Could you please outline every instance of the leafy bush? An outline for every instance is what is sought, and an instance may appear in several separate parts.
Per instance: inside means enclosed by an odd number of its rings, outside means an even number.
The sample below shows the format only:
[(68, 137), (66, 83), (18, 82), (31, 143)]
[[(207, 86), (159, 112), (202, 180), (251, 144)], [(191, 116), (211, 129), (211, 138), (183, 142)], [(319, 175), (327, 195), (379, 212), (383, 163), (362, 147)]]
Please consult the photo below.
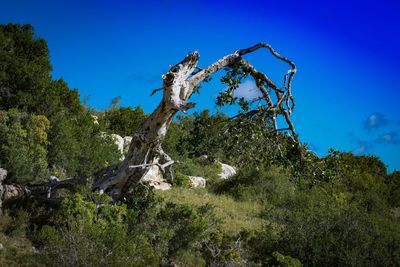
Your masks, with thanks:
[(174, 176), (173, 185), (176, 186), (187, 188), (190, 188), (191, 184), (191, 182), (188, 176), (180, 173), (181, 172), (176, 172)]
[(356, 266), (391, 266), (400, 259), (400, 248), (397, 242), (400, 237), (400, 226), (389, 218), (385, 218), (373, 213), (368, 214), (356, 203), (351, 204), (344, 194), (332, 193), (322, 188), (314, 188), (316, 189), (295, 191), (293, 195), (282, 195), (280, 200), (273, 205), (267, 205), (265, 216), (267, 223), (265, 231), (257, 242), (262, 242), (264, 250), (258, 256), (268, 255), (276, 250), (301, 260), (302, 263), (308, 266), (341, 266), (345, 265)]
[(289, 256), (282, 255), (281, 253), (277, 252), (273, 252), (272, 254), (272, 258), (269, 263), (272, 266), (291, 267), (301, 267), (302, 265), (300, 261)]
[(135, 129), (137, 129), (146, 117), (145, 113), (141, 107), (137, 107), (134, 109), (130, 107), (114, 107), (110, 109), (103, 112), (99, 114), (99, 123), (106, 129), (111, 133), (117, 134), (123, 137), (131, 135)]
[(288, 192), (281, 192), (287, 194), (294, 186), (288, 179), (289, 174), (281, 168), (276, 167), (272, 167), (269, 169), (248, 167), (248, 168), (239, 169), (238, 174), (229, 179), (220, 181), (213, 188), (214, 192), (218, 194), (228, 194), (239, 200), (250, 200), (257, 201), (265, 199), (265, 196), (272, 197), (272, 195), (277, 196), (276, 191), (285, 189)]
[(126, 218), (129, 214), (125, 206), (108, 204), (101, 200), (98, 204), (85, 200), (81, 195), (77, 194), (64, 201), (61, 209), (54, 217), (52, 221), (53, 226), (47, 225), (42, 228), (39, 235), (40, 241), (44, 243), (43, 254), (47, 257), (48, 265), (55, 266), (133, 266), (154, 265), (157, 259), (152, 253), (152, 249), (146, 241), (142, 239), (131, 239), (127, 232)]
[(106, 196), (92, 195), (90, 200), (86, 200), (82, 195), (78, 193), (65, 199), (61, 207), (53, 216), (49, 225), (43, 226), (38, 235), (39, 240), (43, 245), (42, 250), (48, 265), (69, 266), (102, 266), (106, 265), (119, 266), (152, 266), (170, 263), (176, 260), (183, 261), (182, 255), (187, 253), (200, 254), (201, 241), (206, 237), (215, 223), (209, 206), (204, 206), (196, 208), (185, 205), (181, 205), (170, 203), (164, 203), (154, 195), (151, 189), (145, 187), (139, 188), (137, 194), (127, 199), (124, 203), (114, 204), (110, 203)]
[(5, 45), (0, 46), (0, 129), (1, 135), (0, 164), (9, 171), (9, 179), (18, 183), (37, 182), (42, 181), (47, 178), (49, 171), (63, 178), (71, 176), (84, 176), (89, 175), (94, 171), (118, 161), (120, 156), (114, 142), (101, 137), (100, 127), (95, 125), (89, 112), (80, 102), (77, 90), (71, 90), (63, 80), (52, 80), (49, 53), (46, 42), (42, 39), (36, 38), (31, 25), (7, 24), (9, 25), (0, 25), (0, 42)]
[(62, 174), (67, 177), (78, 177), (91, 175), (95, 171), (119, 161), (120, 155), (116, 144), (112, 141), (111, 137), (103, 136), (98, 125), (94, 124), (89, 112), (87, 112), (73, 116), (68, 117), (61, 113), (56, 114), (53, 118), (54, 123), (49, 133), (49, 144), (48, 148), (49, 160), (49, 165), (57, 172)]
[(50, 62), (49, 53), (46, 41), (42, 39), (34, 37), (33, 27), (30, 25), (6, 24), (8, 25), (0, 25), (0, 42), (2, 45), (0, 48), (0, 109), (7, 110), (11, 108), (24, 108), (32, 107), (36, 104), (35, 95), (39, 93), (44, 85), (50, 81), (50, 72), (52, 68)]
[(25, 183), (42, 181), (47, 180), (49, 174), (47, 160), (47, 152), (46, 148), (47, 140), (47, 132), (51, 124), (45, 116), (29, 115), (14, 109), (7, 111), (0, 111), (0, 166), (8, 170), (9, 174), (7, 178), (9, 182)]
[(218, 113), (214, 115), (210, 115), (210, 111), (206, 110), (189, 116), (179, 117), (177, 121), (171, 125), (167, 135), (164, 147), (166, 152), (177, 158), (181, 157), (186, 158), (198, 158), (204, 155), (208, 156), (210, 163), (217, 159), (223, 162), (229, 163), (240, 168), (252, 166), (254, 167), (261, 166), (267, 167), (276, 164), (282, 164), (288, 155), (293, 154), (293, 143), (285, 134), (277, 134), (272, 129), (270, 118), (269, 116), (256, 116), (248, 118), (245, 116), (239, 116), (234, 119), (230, 119), (225, 115)]
[(386, 185), (387, 183), (389, 193), (388, 194), (388, 201), (392, 207), (400, 207), (400, 172), (395, 170), (394, 172), (387, 176), (386, 181)]
[(192, 176), (197, 176), (204, 177), (207, 181), (207, 185), (211, 185), (220, 179), (219, 174), (221, 171), (221, 166), (217, 162), (213, 162), (208, 158), (191, 158), (179, 157), (178, 160), (179, 160), (173, 167), (176, 172), (176, 176), (181, 175), (177, 179), (183, 178), (181, 174)]

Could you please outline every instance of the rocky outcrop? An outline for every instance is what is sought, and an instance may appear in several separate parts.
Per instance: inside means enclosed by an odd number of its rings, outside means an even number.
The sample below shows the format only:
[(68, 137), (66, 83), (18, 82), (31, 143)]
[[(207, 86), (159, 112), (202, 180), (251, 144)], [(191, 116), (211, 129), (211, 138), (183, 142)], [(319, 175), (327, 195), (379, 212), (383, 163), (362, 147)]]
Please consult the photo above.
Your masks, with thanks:
[(221, 173), (219, 175), (221, 179), (228, 179), (233, 176), (236, 175), (237, 171), (236, 170), (233, 166), (219, 162), (218, 162), (221, 166)]
[(205, 188), (206, 186), (206, 179), (202, 177), (196, 176), (188, 176), (190, 180), (191, 184), (191, 187), (194, 188)]
[(4, 192), (2, 197), (2, 201), (8, 200), (19, 196), (23, 194), (23, 190), (19, 187), (14, 185), (4, 185)]
[(7, 176), (7, 170), (0, 168), (0, 213), (1, 215), (1, 211), (3, 202), (12, 198), (17, 197), (23, 194), (24, 193), (22, 188), (14, 185), (9, 185), (3, 184)]

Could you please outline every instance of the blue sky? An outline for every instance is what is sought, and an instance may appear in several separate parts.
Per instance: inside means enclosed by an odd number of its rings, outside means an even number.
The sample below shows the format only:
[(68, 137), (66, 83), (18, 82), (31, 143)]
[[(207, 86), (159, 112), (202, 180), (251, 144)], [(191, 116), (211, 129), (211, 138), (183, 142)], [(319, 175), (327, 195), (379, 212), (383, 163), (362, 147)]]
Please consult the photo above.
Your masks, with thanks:
[[(54, 78), (64, 78), (71, 87), (79, 89), (82, 98), (90, 96), (89, 104), (98, 109), (108, 108), (111, 98), (122, 96), (122, 105), (141, 106), (149, 113), (158, 104), (160, 96), (149, 97), (150, 91), (161, 86), (161, 75), (167, 71), (169, 66), (179, 62), (189, 51), (198, 50), (201, 56), (200, 66), (206, 66), (226, 54), (262, 41), (270, 43), (282, 54), (294, 60), (299, 68), (293, 84), (293, 91), (297, 105), (292, 118), (302, 141), (306, 142), (322, 157), (330, 147), (344, 151), (352, 151), (357, 154), (377, 154), (392, 169), (400, 169), (400, 130), (399, 85), (400, 37), (399, 24), (400, 4), (393, 0), (365, 1), (198, 1), (150, 1), (42, 1), (0, 0), (0, 23), (30, 23), (34, 25), (37, 35), (47, 40), (50, 50)], [(276, 61), (263, 51), (247, 58), (259, 69), (264, 71), (279, 82), (287, 67)], [(198, 109), (215, 108), (213, 102), (217, 93), (224, 88), (215, 77), (212, 82), (203, 87), (201, 93), (193, 98), (198, 104)], [(252, 95), (252, 83), (248, 82), (241, 88), (241, 94)]]

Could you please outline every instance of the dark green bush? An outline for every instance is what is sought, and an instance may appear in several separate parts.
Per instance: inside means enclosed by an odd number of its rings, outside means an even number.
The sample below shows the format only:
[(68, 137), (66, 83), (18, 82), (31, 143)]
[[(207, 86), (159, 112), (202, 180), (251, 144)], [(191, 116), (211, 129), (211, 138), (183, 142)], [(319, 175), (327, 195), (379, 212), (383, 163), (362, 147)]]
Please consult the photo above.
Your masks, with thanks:
[(300, 259), (303, 264), (310, 266), (391, 266), (400, 260), (400, 249), (398, 242), (400, 235), (400, 226), (390, 219), (373, 213), (367, 213), (356, 203), (351, 204), (344, 194), (332, 193), (322, 188), (316, 188), (308, 191), (296, 191), (291, 195), (282, 195), (280, 201), (268, 206), (264, 217), (268, 223), (262, 237), (257, 241), (262, 242), (264, 250), (260, 254), (260, 258), (277, 250), (287, 255)]
[(137, 195), (128, 198), (125, 203), (111, 204), (106, 196), (92, 195), (90, 200), (85, 199), (82, 195), (77, 193), (64, 200), (62, 206), (53, 216), (49, 225), (43, 226), (38, 235), (38, 239), (42, 244), (42, 250), (48, 265), (55, 266), (150, 266), (170, 264), (176, 260), (184, 261), (183, 253), (188, 257), (188, 253), (192, 255), (200, 255), (201, 244), (215, 225), (211, 208), (207, 206), (196, 208), (185, 205), (165, 203), (155, 196), (151, 189), (144, 186), (136, 191)]
[(142, 108), (138, 106), (134, 109), (130, 107), (114, 107), (99, 114), (99, 121), (100, 125), (106, 129), (111, 133), (117, 134), (123, 137), (131, 135), (140, 125), (144, 120), (146, 116)]
[(103, 136), (98, 125), (94, 124), (89, 112), (86, 112), (73, 117), (60, 113), (56, 114), (53, 118), (53, 126), (50, 130), (49, 135), (48, 157), (51, 168), (61, 177), (76, 177), (87, 176), (100, 169), (119, 161), (120, 155), (117, 146), (111, 138), (112, 137)]
[(400, 172), (396, 170), (394, 172), (388, 175), (386, 179), (386, 183), (388, 187), (389, 192), (388, 195), (388, 200), (391, 206), (394, 207), (400, 207)]
[(174, 186), (178, 186), (186, 188), (190, 188), (191, 184), (190, 180), (188, 176), (184, 174), (179, 173), (181, 172), (176, 172), (174, 176), (173, 184)]

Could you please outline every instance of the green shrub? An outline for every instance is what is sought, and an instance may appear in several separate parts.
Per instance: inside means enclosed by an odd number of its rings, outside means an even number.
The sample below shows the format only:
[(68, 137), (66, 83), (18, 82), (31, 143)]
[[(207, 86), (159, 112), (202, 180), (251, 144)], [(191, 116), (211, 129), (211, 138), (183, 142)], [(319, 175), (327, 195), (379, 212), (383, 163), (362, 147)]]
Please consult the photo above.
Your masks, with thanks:
[(242, 241), (240, 235), (238, 236), (231, 235), (220, 229), (216, 229), (209, 234), (202, 244), (202, 254), (208, 265), (209, 266), (240, 266), (245, 265), (246, 259), (244, 258), (245, 254), (242, 247), (243, 246)]
[(281, 190), (288, 191), (283, 193), (289, 193), (289, 191), (293, 189), (294, 185), (288, 180), (288, 173), (281, 168), (273, 167), (268, 170), (262, 167), (258, 168), (249, 167), (240, 169), (237, 174), (229, 179), (221, 181), (214, 186), (213, 190), (218, 194), (228, 194), (239, 200), (249, 200), (262, 202), (267, 197), (278, 196), (276, 192)]
[(120, 155), (116, 144), (111, 139), (111, 137), (102, 136), (100, 128), (94, 123), (88, 111), (74, 116), (67, 116), (63, 113), (58, 113), (53, 116), (53, 125), (49, 133), (49, 139), (48, 154), (49, 164), (54, 171), (64, 173), (64, 176), (71, 177), (78, 177), (87, 176), (100, 169), (110, 165), (119, 161)]
[(174, 176), (173, 185), (176, 186), (187, 188), (190, 188), (191, 186), (191, 182), (188, 176), (180, 173), (181, 172), (176, 172)]
[(369, 214), (364, 212), (363, 208), (355, 203), (351, 204), (344, 194), (333, 194), (322, 188), (316, 188), (311, 190), (297, 191), (291, 196), (282, 196), (282, 200), (274, 205), (268, 205), (265, 216), (268, 223), (262, 237), (258, 240), (264, 249), (259, 256), (267, 255), (277, 250), (282, 253), (298, 258), (304, 264), (308, 266), (391, 266), (400, 260), (400, 229), (399, 225), (390, 219), (376, 214)]
[(114, 107), (99, 114), (99, 121), (100, 125), (106, 129), (111, 133), (117, 134), (123, 137), (131, 135), (133, 131), (137, 129), (144, 120), (146, 116), (142, 108), (139, 106), (134, 109), (130, 107)]
[(282, 255), (281, 253), (277, 252), (273, 252), (272, 254), (272, 258), (269, 263), (270, 266), (283, 267), (302, 267), (302, 265), (300, 261), (289, 256)]
[(47, 142), (47, 132), (50, 124), (45, 116), (29, 115), (14, 109), (7, 111), (0, 111), (0, 166), (8, 170), (7, 181), (12, 182), (21, 183), (38, 182), (47, 180), (49, 174), (47, 160), (47, 152), (46, 148)]
[[(190, 176), (197, 176), (204, 177), (207, 181), (207, 185), (212, 185), (220, 179), (219, 174), (221, 171), (221, 166), (216, 162), (212, 161), (208, 158), (201, 158), (203, 157), (196, 158), (192, 158), (178, 157), (179, 162), (173, 165), (173, 169), (176, 170), (176, 176), (180, 175), (179, 179), (186, 179), (181, 175)], [(190, 186), (190, 180), (189, 183)]]
[(61, 207), (53, 216), (49, 224), (42, 227), (37, 236), (42, 245), (41, 250), (48, 265), (55, 266), (151, 266), (170, 264), (176, 261), (182, 260), (183, 254), (188, 259), (190, 255), (200, 255), (201, 245), (216, 224), (210, 206), (195, 207), (163, 202), (150, 189), (144, 186), (136, 191), (136, 195), (128, 198), (122, 203), (110, 203), (107, 196), (92, 194), (90, 200), (77, 193), (65, 199)]
[(7, 110), (11, 108), (17, 108), (27, 110), (31, 107), (34, 107), (37, 102), (33, 100), (40, 93), (42, 88), (50, 81), (50, 72), (52, 68), (50, 63), (49, 52), (46, 41), (35, 37), (32, 25), (6, 24), (8, 25), (0, 25), (0, 42), (2, 45), (0, 48), (0, 109)]
[(43, 244), (42, 251), (47, 260), (48, 266), (154, 266), (157, 262), (157, 256), (146, 239), (141, 236), (131, 237), (128, 231), (127, 218), (131, 216), (125, 205), (108, 204), (106, 199), (102, 198), (97, 198), (97, 204), (93, 202), (85, 200), (82, 195), (76, 194), (64, 200), (61, 208), (54, 216), (52, 222), (52, 226), (48, 225), (41, 229), (38, 237)]

